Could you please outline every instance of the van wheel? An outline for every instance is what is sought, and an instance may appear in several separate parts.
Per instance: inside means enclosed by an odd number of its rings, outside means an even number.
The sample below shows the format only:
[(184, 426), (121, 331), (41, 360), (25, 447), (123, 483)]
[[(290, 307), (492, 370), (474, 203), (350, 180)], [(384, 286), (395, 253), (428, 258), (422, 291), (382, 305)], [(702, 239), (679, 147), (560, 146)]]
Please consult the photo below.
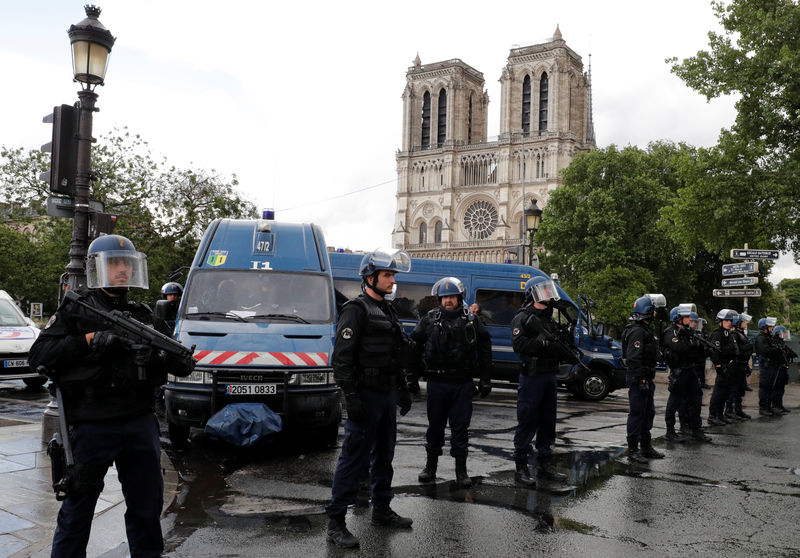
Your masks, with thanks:
[(596, 368), (591, 368), (589, 372), (585, 372), (581, 377), (581, 379), (577, 386), (579, 394), (582, 398), (591, 401), (600, 401), (604, 399), (610, 391), (610, 383), (608, 375), (603, 371)]
[(174, 449), (179, 450), (186, 449), (189, 445), (189, 441), (190, 427), (170, 422), (168, 424), (168, 436)]
[(45, 385), (49, 378), (45, 377), (34, 377), (32, 378), (23, 378), (23, 381), (27, 387), (35, 388), (39, 388)]

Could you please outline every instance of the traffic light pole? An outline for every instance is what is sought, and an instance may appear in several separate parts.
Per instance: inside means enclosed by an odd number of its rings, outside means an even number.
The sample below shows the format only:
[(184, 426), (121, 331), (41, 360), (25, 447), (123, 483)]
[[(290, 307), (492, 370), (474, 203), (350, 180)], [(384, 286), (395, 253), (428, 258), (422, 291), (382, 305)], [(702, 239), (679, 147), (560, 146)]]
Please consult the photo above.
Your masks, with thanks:
[(89, 199), (91, 175), (91, 145), (94, 140), (92, 136), (93, 114), (96, 110), (95, 105), (98, 95), (92, 91), (88, 90), (82, 90), (78, 92), (79, 100), (79, 125), (77, 139), (77, 152), (74, 203), (74, 211), (73, 230), (69, 253), (70, 261), (66, 268), (68, 290), (76, 290), (86, 286), (85, 261), (88, 245), (89, 211)]

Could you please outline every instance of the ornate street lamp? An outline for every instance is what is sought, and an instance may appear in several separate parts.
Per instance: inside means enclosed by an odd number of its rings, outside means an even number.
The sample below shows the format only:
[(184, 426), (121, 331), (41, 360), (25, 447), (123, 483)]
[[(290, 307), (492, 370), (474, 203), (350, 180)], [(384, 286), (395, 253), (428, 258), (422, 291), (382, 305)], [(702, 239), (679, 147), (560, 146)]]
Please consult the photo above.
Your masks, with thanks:
[(525, 225), (529, 238), (529, 253), (528, 264), (533, 266), (533, 252), (534, 246), (533, 242), (535, 233), (538, 231), (542, 213), (542, 209), (537, 206), (536, 201), (532, 199), (529, 207), (524, 210)]
[(98, 19), (102, 9), (93, 5), (85, 5), (85, 12), (87, 17), (69, 28), (68, 33), (71, 43), (74, 80), (81, 83), (82, 90), (78, 92), (79, 100), (79, 125), (78, 129), (75, 183), (73, 233), (70, 248), (70, 262), (67, 266), (67, 288), (73, 291), (86, 285), (85, 269), (85, 258), (88, 246), (89, 202), (89, 193), (91, 177), (91, 152), (93, 116), (97, 95), (94, 90), (98, 84), (103, 86), (110, 52), (115, 40), (109, 30), (104, 27)]

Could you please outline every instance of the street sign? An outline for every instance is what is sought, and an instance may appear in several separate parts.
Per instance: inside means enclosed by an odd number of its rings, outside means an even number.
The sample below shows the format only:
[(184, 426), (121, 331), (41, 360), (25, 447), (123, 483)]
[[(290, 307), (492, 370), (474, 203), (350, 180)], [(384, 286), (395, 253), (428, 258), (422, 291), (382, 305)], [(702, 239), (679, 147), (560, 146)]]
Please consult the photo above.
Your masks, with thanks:
[(722, 266), (722, 276), (755, 274), (758, 273), (758, 262), (738, 262), (740, 263), (724, 264)]
[(740, 277), (736, 278), (722, 279), (722, 287), (746, 286), (750, 285), (754, 285), (758, 284), (758, 277)]
[(779, 251), (777, 250), (740, 249), (731, 249), (731, 258), (736, 259), (779, 259)]
[[(70, 218), (74, 218), (74, 200), (70, 197), (62, 197), (50, 196), (47, 200), (47, 214), (53, 217)], [(89, 200), (89, 212), (100, 213), (104, 211), (104, 205), (101, 201)]]
[(713, 297), (761, 297), (761, 289), (755, 288), (757, 289), (713, 289)]

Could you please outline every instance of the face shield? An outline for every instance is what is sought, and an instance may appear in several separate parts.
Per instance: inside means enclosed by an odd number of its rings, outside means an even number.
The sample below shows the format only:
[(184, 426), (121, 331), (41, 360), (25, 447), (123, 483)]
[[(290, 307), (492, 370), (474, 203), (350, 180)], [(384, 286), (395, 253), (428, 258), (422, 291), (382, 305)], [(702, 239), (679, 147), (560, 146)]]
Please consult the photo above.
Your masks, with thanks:
[(550, 301), (556, 301), (561, 300), (555, 282), (550, 279), (534, 284), (529, 287), (529, 293), (534, 302), (538, 302), (542, 303)]
[(765, 319), (765, 323), (767, 327), (774, 327), (777, 323), (777, 318), (775, 317), (768, 317)]
[(87, 288), (140, 288), (145, 289), (149, 288), (147, 258), (144, 253), (125, 250), (99, 251), (87, 256), (86, 264)]
[(645, 296), (649, 297), (652, 303), (655, 308), (666, 308), (666, 297), (662, 294), (646, 294)]

